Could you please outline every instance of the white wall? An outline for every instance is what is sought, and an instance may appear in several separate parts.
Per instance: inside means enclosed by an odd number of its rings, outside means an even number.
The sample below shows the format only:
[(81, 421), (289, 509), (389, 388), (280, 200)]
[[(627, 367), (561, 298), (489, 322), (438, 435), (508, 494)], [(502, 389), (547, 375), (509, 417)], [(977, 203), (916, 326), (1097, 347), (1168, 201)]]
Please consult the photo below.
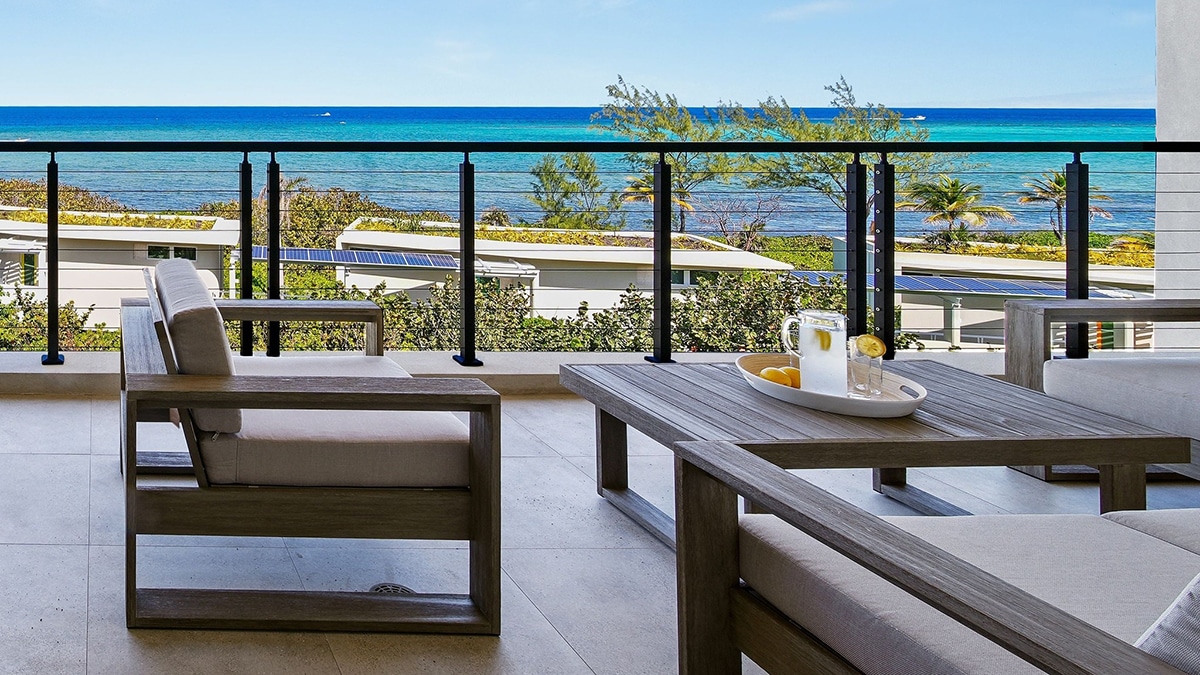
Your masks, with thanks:
[[(1157, 159), (1156, 250), (1155, 296), (1159, 298), (1181, 298), (1200, 297), (1200, 155), (1160, 154)], [(1157, 0), (1157, 138), (1161, 141), (1200, 141), (1200, 41), (1195, 38), (1200, 25), (1200, 3), (1195, 0)], [(1200, 346), (1200, 324), (1157, 326), (1155, 332), (1155, 347)]]

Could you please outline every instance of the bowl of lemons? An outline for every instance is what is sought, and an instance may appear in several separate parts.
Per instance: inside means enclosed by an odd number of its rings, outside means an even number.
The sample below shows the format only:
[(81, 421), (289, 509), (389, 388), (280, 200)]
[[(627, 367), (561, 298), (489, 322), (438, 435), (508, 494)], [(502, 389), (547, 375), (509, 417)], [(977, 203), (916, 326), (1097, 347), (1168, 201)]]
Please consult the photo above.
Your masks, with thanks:
[(789, 354), (746, 354), (737, 359), (738, 370), (749, 385), (756, 390), (771, 397), (796, 405), (822, 411), (852, 416), (882, 418), (901, 417), (913, 413), (927, 397), (927, 390), (919, 383), (891, 372), (884, 372), (880, 394), (872, 397), (864, 397), (848, 394), (839, 396), (805, 390), (803, 386), (803, 361), (798, 366)]

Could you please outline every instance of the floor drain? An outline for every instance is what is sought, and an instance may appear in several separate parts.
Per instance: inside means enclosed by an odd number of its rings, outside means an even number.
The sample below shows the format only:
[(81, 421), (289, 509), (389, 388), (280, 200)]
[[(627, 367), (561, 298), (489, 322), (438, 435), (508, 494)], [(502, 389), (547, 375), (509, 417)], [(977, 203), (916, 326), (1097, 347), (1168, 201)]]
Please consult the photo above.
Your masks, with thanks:
[(370, 588), (370, 592), (388, 594), (415, 594), (414, 590), (406, 586), (394, 583), (382, 583), (374, 585)]

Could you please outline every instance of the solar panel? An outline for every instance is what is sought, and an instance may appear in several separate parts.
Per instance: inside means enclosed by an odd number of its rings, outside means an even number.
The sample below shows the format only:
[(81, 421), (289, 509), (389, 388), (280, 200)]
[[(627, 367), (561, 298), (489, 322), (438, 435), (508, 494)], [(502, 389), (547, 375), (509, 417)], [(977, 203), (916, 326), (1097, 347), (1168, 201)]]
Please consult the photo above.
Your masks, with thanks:
[(339, 263), (353, 263), (357, 261), (355, 254), (355, 251), (347, 250), (332, 250), (331, 254), (334, 262)]
[(448, 254), (430, 254), (431, 266), (435, 268), (446, 269), (458, 269), (459, 266), (457, 260), (452, 256)]
[(413, 266), (428, 267), (433, 265), (429, 256), (430, 255), (418, 253), (405, 253), (404, 256), (407, 264)]
[[(1060, 282), (1033, 280), (969, 277), (947, 277), (928, 275), (896, 275), (895, 286), (897, 292), (961, 295), (981, 295), (1031, 297), (1065, 297), (1065, 284)], [(840, 273), (798, 270), (791, 274), (803, 282), (815, 285), (826, 283), (832, 278), (844, 279), (845, 275)], [(1129, 293), (1099, 289), (1090, 289), (1089, 297), (1112, 298), (1129, 298)], [(869, 288), (874, 288), (874, 275), (867, 275), (866, 282)]]
[(317, 262), (332, 262), (333, 260), (332, 251), (324, 249), (310, 249), (310, 260)]

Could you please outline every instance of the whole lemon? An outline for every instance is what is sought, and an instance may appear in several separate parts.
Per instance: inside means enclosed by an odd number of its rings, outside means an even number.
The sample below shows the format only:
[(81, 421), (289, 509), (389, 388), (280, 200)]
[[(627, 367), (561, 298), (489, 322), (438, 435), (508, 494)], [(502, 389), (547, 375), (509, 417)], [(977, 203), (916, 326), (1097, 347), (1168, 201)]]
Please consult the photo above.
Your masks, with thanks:
[(798, 368), (791, 366), (785, 366), (778, 368), (790, 377), (790, 386), (796, 388), (800, 388), (801, 378), (800, 370)]
[(759, 377), (786, 386), (791, 386), (792, 379), (788, 374), (779, 368), (772, 367), (768, 367), (760, 370)]

